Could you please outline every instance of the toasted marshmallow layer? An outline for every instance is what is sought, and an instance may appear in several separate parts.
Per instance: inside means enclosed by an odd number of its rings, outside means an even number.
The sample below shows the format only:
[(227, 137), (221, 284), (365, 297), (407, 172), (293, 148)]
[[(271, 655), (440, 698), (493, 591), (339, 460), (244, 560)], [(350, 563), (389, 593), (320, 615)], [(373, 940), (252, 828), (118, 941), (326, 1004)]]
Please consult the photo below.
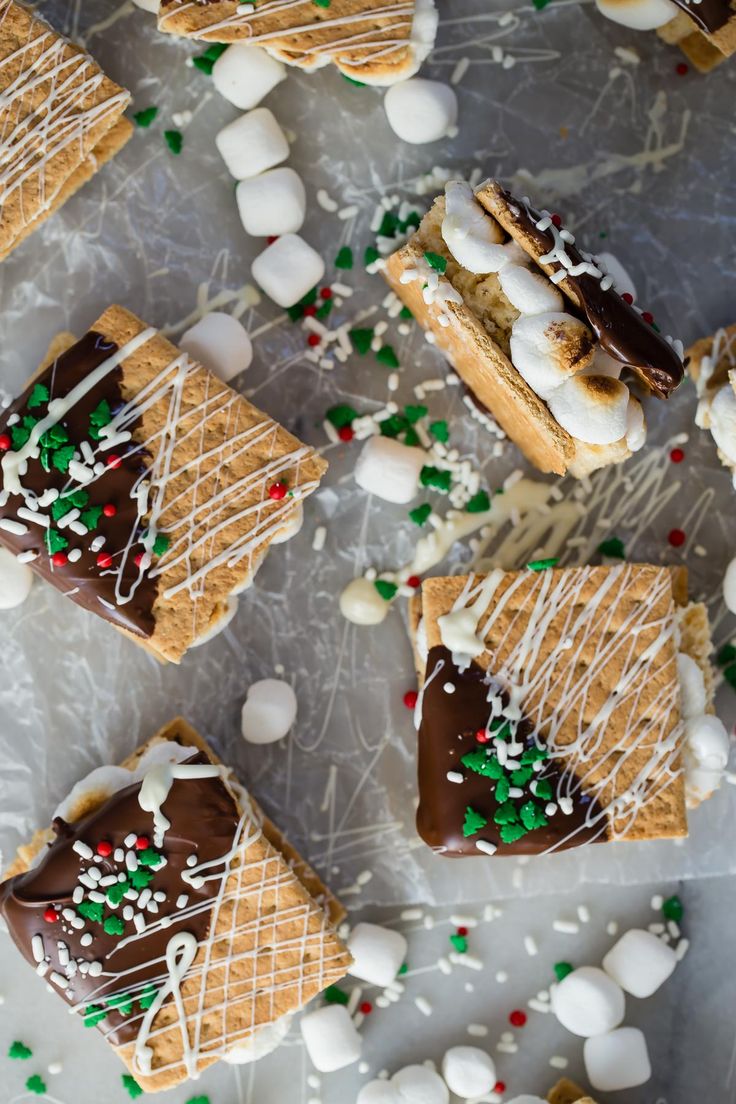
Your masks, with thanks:
[(620, 381), (604, 376), (573, 376), (551, 394), (548, 403), (551, 412), (560, 425), (576, 439), (595, 445), (612, 444), (626, 436), (629, 398), (628, 388)]
[(547, 402), (553, 392), (592, 361), (593, 351), (593, 335), (584, 323), (564, 312), (547, 312), (533, 315), (522, 314), (513, 325), (510, 341), (511, 358), (515, 367), (532, 389)]
[(678, 13), (678, 7), (669, 0), (596, 0), (596, 5), (601, 14), (613, 21), (627, 27), (638, 30), (651, 30), (662, 26), (673, 19)]

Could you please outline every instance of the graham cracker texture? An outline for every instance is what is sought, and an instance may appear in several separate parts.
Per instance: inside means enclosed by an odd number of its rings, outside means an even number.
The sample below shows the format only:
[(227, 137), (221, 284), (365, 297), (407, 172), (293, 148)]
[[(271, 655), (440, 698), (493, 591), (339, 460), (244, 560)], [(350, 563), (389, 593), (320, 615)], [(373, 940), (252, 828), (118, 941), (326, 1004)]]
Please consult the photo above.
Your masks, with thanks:
[[(659, 635), (659, 626), (675, 621), (677, 605), (686, 605), (686, 573), (653, 566), (627, 564), (617, 568), (599, 567), (552, 569), (550, 588), (569, 582), (569, 601), (554, 594), (554, 609), (524, 660), (524, 681), (531, 687), (521, 709), (544, 740), (554, 725), (554, 745), (557, 749), (571, 747), (604, 706), (613, 702), (605, 724), (596, 723), (595, 738), (588, 739), (583, 759), (562, 760), (578, 779), (583, 771), (588, 793), (593, 786), (600, 805), (606, 809), (640, 776), (651, 779), (652, 764), (656, 764), (656, 748), (676, 736), (681, 720), (676, 661), (676, 632), (656, 648), (656, 663), (643, 656)], [(675, 746), (667, 771), (647, 784), (646, 800), (623, 820), (607, 811), (608, 838), (651, 839), (687, 836), (687, 816), (680, 750)], [(485, 640), (487, 648), (475, 661), (485, 670), (499, 671), (517, 648), (529, 627), (544, 572), (504, 572), (487, 611), (493, 615)], [(422, 587), (422, 608), (429, 649), (442, 643), (438, 618), (450, 612), (468, 582), (468, 577), (426, 579)], [(571, 633), (570, 624), (592, 604), (596, 614)], [(616, 704), (614, 690), (630, 678), (636, 693), (628, 693)], [(572, 647), (560, 648), (563, 638), (573, 639)], [(545, 671), (534, 685), (535, 672)]]
[[(599, 468), (626, 460), (631, 454), (625, 439), (608, 446), (590, 445), (575, 439), (554, 419), (547, 406), (526, 383), (509, 358), (509, 342), (512, 326), (519, 314), (504, 295), (496, 273), (480, 276), (462, 270), (449, 251), (440, 232), (445, 210), (444, 197), (439, 197), (408, 242), (388, 258), (383, 274), (392, 289), (411, 311), (417, 321), (434, 335), (435, 342), (478, 401), (489, 410), (506, 434), (539, 471), (583, 477)], [(423, 298), (422, 279), (401, 283), (402, 274), (424, 265), (424, 252), (434, 252), (447, 261), (444, 277), (462, 297), (461, 305), (451, 301), (427, 304)], [(486, 189), (482, 189), (475, 197), (485, 206)], [(529, 253), (528, 243), (521, 240), (514, 226), (514, 236)], [(581, 357), (592, 358), (592, 343), (590, 349), (580, 351)]]
[(280, 0), (261, 0), (257, 5), (241, 4), (236, 0), (210, 0), (205, 4), (193, 3), (189, 0), (163, 0), (159, 14), (159, 30), (179, 35), (224, 43), (243, 42), (264, 47), (274, 56), (287, 63), (310, 71), (332, 61), (345, 76), (367, 83), (386, 85), (411, 76), (418, 67), (411, 39), (415, 12), (415, 0), (332, 0), (328, 6), (298, 2), (284, 3)]
[[(229, 598), (249, 585), (273, 540), (290, 527), (301, 502), (297, 493), (290, 508), (269, 498), (267, 485), (278, 478), (260, 474), (264, 466), (303, 449), (302, 456), (277, 474), (290, 488), (304, 496), (316, 489), (327, 464), (310, 449), (201, 366), (195, 363), (182, 384), (173, 450), (166, 479), (160, 521), (172, 535), (172, 545), (186, 532), (190, 551), (183, 559), (171, 550), (158, 560), (161, 572), (152, 612), (155, 624), (151, 636), (144, 637), (119, 629), (162, 661), (178, 662), (196, 640), (211, 632), (229, 612)], [(182, 354), (165, 337), (158, 333), (124, 359), (120, 386), (124, 400), (131, 401)], [(144, 408), (132, 440), (145, 443), (152, 454), (152, 487), (156, 487), (159, 460), (167, 441), (161, 431), (167, 424), (172, 391), (168, 390)], [(146, 329), (146, 324), (122, 307), (112, 306), (90, 328), (121, 347)], [(232, 442), (249, 429), (260, 425), (269, 431), (248, 448)], [(228, 556), (211, 568), (206, 566), (240, 542), (248, 545), (249, 551), (235, 563)], [(59, 335), (50, 352), (68, 348), (69, 335)], [(279, 527), (268, 533), (269, 521), (280, 507)], [(217, 496), (220, 505), (214, 515), (208, 505)], [(200, 583), (189, 585), (200, 573)], [(167, 596), (168, 588), (180, 588)]]
[(567, 1078), (563, 1078), (548, 1091), (547, 1098), (549, 1104), (597, 1104), (592, 1098), (585, 1094), (583, 1089)]
[(122, 148), (132, 133), (132, 125), (120, 118), (130, 100), (130, 94), (106, 77), (87, 53), (52, 30), (47, 23), (13, 0), (0, 0), (0, 132), (7, 136), (0, 157), (0, 171), (5, 181), (0, 187), (0, 261), (4, 258), (95, 173), (100, 166)]
[(712, 33), (707, 33), (695, 24), (694, 20), (684, 11), (680, 11), (673, 19), (656, 30), (659, 37), (668, 44), (677, 45), (690, 62), (702, 73), (710, 72), (729, 57), (736, 53), (736, 0), (732, 0), (731, 7), (733, 13), (724, 26)]
[[(210, 938), (213, 944), (212, 961), (204, 970), (204, 983), (187, 975), (181, 988), (189, 1035), (196, 1009), (202, 1001), (200, 1071), (219, 1060), (220, 1055), (206, 1053), (249, 1038), (249, 1033), (303, 1007), (311, 998), (344, 976), (352, 959), (331, 925), (344, 917), (344, 911), (316, 874), (229, 773), (224, 780), (242, 816), (247, 811), (263, 832), (247, 849), (248, 864), (261, 863), (262, 873), (239, 874), (237, 868), (226, 882), (226, 896), (236, 895), (232, 906), (220, 910)], [(152, 1075), (144, 1076), (133, 1067), (134, 1044), (113, 1048), (146, 1093), (165, 1090), (187, 1080), (180, 1027), (172, 1002), (166, 1001), (154, 1019), (148, 1045), (153, 1048)], [(163, 741), (174, 741), (220, 764), (220, 760), (202, 737), (181, 718), (173, 719), (120, 765), (132, 770), (149, 748)], [(21, 846), (3, 879), (27, 872), (37, 855), (56, 837), (50, 828), (36, 832), (29, 844)], [(87, 793), (69, 818), (72, 823), (96, 811), (108, 795)], [(196, 976), (204, 954), (201, 945), (189, 971)], [(215, 963), (229, 956), (236, 960), (227, 967)]]

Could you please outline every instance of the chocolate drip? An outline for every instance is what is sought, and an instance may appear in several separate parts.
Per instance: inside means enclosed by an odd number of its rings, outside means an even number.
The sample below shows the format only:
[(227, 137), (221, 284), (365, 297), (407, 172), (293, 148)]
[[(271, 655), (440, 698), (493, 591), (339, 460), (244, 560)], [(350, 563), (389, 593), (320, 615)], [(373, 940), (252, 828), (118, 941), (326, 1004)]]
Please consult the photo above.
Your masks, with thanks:
[(726, 25), (731, 17), (736, 17), (736, 13), (728, 0), (688, 0), (674, 0), (675, 5), (683, 11), (706, 33), (714, 33)]
[[(682, 381), (684, 374), (683, 363), (668, 342), (629, 304), (612, 287), (604, 292), (599, 278), (584, 272), (576, 276), (566, 274), (566, 281), (575, 291), (587, 320), (604, 350), (617, 360), (635, 370), (659, 398), (667, 398)], [(528, 204), (517, 199), (509, 192), (496, 183), (493, 190), (506, 206), (509, 216), (534, 243), (541, 256), (553, 251), (555, 240), (551, 230), (539, 230), (536, 224), (544, 217)], [(574, 267), (586, 260), (574, 244), (565, 243), (565, 250)]]
[[(567, 816), (559, 809), (549, 818), (546, 826), (534, 829), (512, 843), (503, 843), (494, 816), (500, 806), (494, 795), (494, 780), (462, 766), (462, 757), (480, 747), (474, 734), (485, 727), (489, 718), (487, 674), (473, 662), (463, 673), (454, 665), (451, 651), (440, 645), (430, 649), (426, 671), (428, 680), (439, 663), (443, 664), (441, 672), (427, 683), (423, 692), (422, 713), (418, 737), (418, 774), (420, 802), (417, 813), (417, 830), (426, 843), (440, 854), (450, 857), (481, 856), (475, 841), (483, 840), (496, 846), (498, 855), (538, 854), (550, 850), (565, 849), (606, 838), (594, 799), (583, 793), (573, 779), (569, 789), (573, 802), (572, 812)], [(487, 819), (487, 825), (476, 834), (465, 838), (462, 831), (468, 805)], [(535, 777), (548, 779), (554, 792), (560, 780), (560, 773), (548, 761)], [(525, 738), (529, 747), (533, 747), (534, 739), (529, 726), (521, 722), (517, 739)], [(463, 773), (464, 781), (460, 783), (448, 781), (447, 771)], [(456, 688), (450, 695), (442, 688), (449, 680)]]
[[(188, 896), (187, 910), (216, 897), (220, 878), (206, 878), (198, 889), (181, 880), (189, 857), (195, 855), (198, 864), (219, 859), (231, 850), (240, 818), (233, 798), (219, 777), (202, 779), (175, 780), (162, 809), (171, 823), (160, 850), (167, 862), (160, 870), (154, 867), (150, 889), (167, 894), (156, 914), (146, 914), (146, 923), (153, 924), (169, 915), (171, 925), (137, 937), (116, 953), (115, 949), (123, 938), (136, 935), (133, 923), (126, 921), (123, 936), (106, 934), (101, 923), (87, 922), (84, 929), (94, 934), (92, 943), (84, 948), (79, 940), (84, 932), (73, 928), (63, 918), (50, 923), (43, 918), (47, 907), (77, 909), (71, 900), (81, 867), (96, 866), (103, 876), (125, 871), (125, 864), (115, 863), (112, 856), (98, 864), (81, 859), (72, 846), (80, 839), (94, 851), (101, 839), (125, 850), (123, 840), (132, 833), (152, 837), (152, 817), (138, 805), (139, 783), (114, 794), (101, 808), (73, 826), (72, 834), (57, 837), (36, 867), (0, 885), (0, 910), (7, 923), (12, 938), (28, 962), (36, 967), (31, 940), (40, 934), (51, 963), (49, 970), (65, 974), (58, 957), (57, 940), (66, 944), (73, 959), (102, 962), (102, 974), (96, 978), (77, 972), (65, 993), (69, 1004), (104, 1006), (106, 997), (133, 992), (132, 1010), (126, 1015), (112, 1008), (97, 1026), (116, 1047), (136, 1040), (143, 1013), (138, 1001), (147, 982), (166, 972), (162, 957), (173, 934), (189, 931), (200, 942), (208, 936), (212, 909), (205, 908), (180, 920), (176, 900), (182, 893)], [(114, 911), (105, 906), (105, 914), (121, 917), (125, 899)], [(186, 762), (204, 763), (209, 761), (198, 753)], [(124, 977), (106, 980), (107, 971)]]
[[(70, 543), (66, 551), (80, 549), (80, 559), (55, 567), (44, 542), (44, 528), (29, 522), (26, 533), (19, 535), (0, 529), (0, 540), (13, 554), (29, 551), (39, 553), (29, 566), (80, 605), (138, 636), (151, 637), (155, 626), (152, 611), (159, 584), (136, 566), (133, 547), (122, 561), (131, 534), (141, 524), (131, 491), (151, 457), (131, 440), (125, 445), (95, 455), (102, 463), (112, 452), (120, 458), (119, 467), (110, 467), (83, 488), (89, 496), (87, 507), (113, 505), (117, 511), (113, 517), (100, 516), (98, 526), (83, 537), (66, 528), (62, 532)], [(89, 374), (117, 351), (117, 346), (92, 330), (36, 378), (0, 419), (0, 434), (11, 434), (7, 419), (12, 415), (39, 414), (39, 409), (28, 410), (27, 402), (36, 384), (47, 386), (51, 400), (64, 397)], [(113, 413), (124, 404), (121, 367), (111, 370), (65, 414), (60, 423), (68, 432), (71, 445), (89, 439), (90, 416), (104, 399)], [(81, 486), (53, 466), (47, 473), (39, 459), (29, 459), (27, 472), (21, 476), (23, 486), (40, 496), (48, 487), (72, 492)], [(97, 565), (97, 552), (90, 551), (90, 545), (97, 535), (105, 536), (103, 551), (113, 556), (113, 568), (104, 569)], [(21, 495), (11, 495), (0, 511), (0, 519), (18, 520), (17, 509), (25, 504)], [(115, 591), (118, 578), (121, 592), (127, 596), (138, 579), (133, 598), (118, 606)], [(126, 426), (133, 433), (141, 424), (137, 418)], [(44, 403), (40, 417), (47, 411)]]

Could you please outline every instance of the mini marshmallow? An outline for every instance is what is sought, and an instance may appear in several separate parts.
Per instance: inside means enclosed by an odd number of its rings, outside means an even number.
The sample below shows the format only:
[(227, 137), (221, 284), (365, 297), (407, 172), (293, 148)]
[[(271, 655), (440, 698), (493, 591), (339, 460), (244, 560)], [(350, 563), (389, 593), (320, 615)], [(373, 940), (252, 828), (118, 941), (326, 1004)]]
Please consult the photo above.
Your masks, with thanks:
[(491, 1091), (496, 1083), (496, 1074), (494, 1062), (483, 1050), (472, 1046), (454, 1046), (445, 1053), (442, 1063), (442, 1075), (451, 1092), (464, 1099), (486, 1095)]
[(696, 661), (683, 652), (677, 654), (677, 669), (681, 695), (681, 712), (683, 719), (688, 720), (694, 717), (705, 713), (707, 704), (705, 682), (702, 670)]
[(726, 385), (718, 390), (711, 400), (709, 411), (710, 421), (710, 431), (717, 446), (726, 457), (732, 462), (736, 462), (736, 393), (732, 386)]
[(422, 1065), (410, 1065), (398, 1071), (391, 1079), (391, 1083), (397, 1093), (399, 1104), (449, 1104), (449, 1094), (447, 1086), (440, 1076), (434, 1070)]
[(148, 12), (154, 13), (158, 13), (160, 4), (160, 0), (133, 0), (134, 4), (139, 8)]
[(339, 603), (340, 610), (345, 619), (356, 625), (376, 625), (382, 623), (386, 618), (389, 608), (389, 603), (380, 595), (372, 582), (363, 577), (359, 577), (354, 579), (345, 587), (340, 596)]
[(356, 1099), (356, 1104), (400, 1104), (400, 1099), (396, 1090), (389, 1080), (385, 1079), (377, 1079), (369, 1082), (361, 1088)]
[(598, 967), (581, 967), (568, 974), (552, 991), (552, 1009), (560, 1023), (572, 1033), (584, 1037), (600, 1035), (610, 1031), (619, 1025), (624, 1018), (625, 1000), (622, 988)]
[(240, 321), (227, 313), (214, 311), (205, 315), (192, 327), (185, 332), (179, 341), (179, 348), (214, 373), (219, 379), (226, 383), (248, 368), (252, 361), (253, 351), (250, 337)]
[(274, 58), (261, 48), (245, 44), (232, 44), (222, 53), (215, 63), (212, 70), (212, 79), (216, 91), (239, 109), (246, 111), (256, 107), (273, 88), (286, 78), (286, 69), (283, 63)]
[(626, 413), (626, 444), (633, 453), (642, 448), (646, 440), (646, 425), (642, 405), (636, 397), (629, 395)]
[(587, 1077), (595, 1090), (604, 1092), (617, 1091), (640, 1086), (651, 1078), (651, 1067), (645, 1037), (638, 1028), (624, 1027), (609, 1033), (585, 1040), (583, 1055)]
[(495, 219), (486, 212), (477, 201), (469, 184), (463, 181), (449, 181), (445, 187), (445, 214), (441, 228), (442, 236), (452, 256), (464, 269), (475, 274), (486, 274), (497, 271), (509, 262), (508, 255), (502, 246), (503, 232)]
[(456, 123), (458, 110), (457, 98), (453, 89), (445, 83), (418, 78), (413, 78), (391, 86), (384, 96), (384, 107), (390, 127), (399, 138), (411, 144), (426, 144), (443, 138)]
[(306, 192), (300, 176), (291, 168), (284, 167), (271, 170), (251, 179), (240, 181), (236, 188), (236, 199), (242, 224), (247, 233), (256, 237), (280, 236), (284, 234), (297, 232), (303, 224), (306, 211)]
[(674, 950), (652, 933), (641, 929), (631, 929), (622, 936), (605, 956), (602, 963), (604, 971), (626, 992), (637, 998), (645, 998), (654, 994), (673, 972), (678, 962)]
[(384, 988), (393, 982), (406, 956), (408, 944), (406, 938), (399, 932), (371, 923), (361, 922), (353, 928), (346, 944), (354, 960), (348, 969), (349, 974), (371, 984)]
[(275, 302), (284, 309), (293, 306), (324, 277), (325, 266), (321, 256), (297, 234), (285, 234), (266, 248), (252, 264), (251, 273), (256, 284)]
[(279, 531), (274, 535), (271, 541), (271, 545), (277, 545), (285, 543), (291, 539), (299, 533), (303, 525), (304, 519), (304, 510), (302, 502), (297, 502), (290, 514), (287, 524)]
[(231, 175), (238, 180), (253, 177), (285, 160), (289, 153), (289, 146), (283, 131), (271, 111), (266, 108), (257, 108), (230, 123), (216, 134), (215, 143)]
[[(530, 316), (523, 315), (514, 322), (510, 340), (511, 360), (519, 373), (540, 398), (547, 400), (552, 393), (593, 359), (593, 336), (581, 321), (563, 312), (547, 312)], [(623, 436), (625, 425), (619, 435)]]
[(596, 6), (603, 15), (615, 22), (630, 28), (640, 30), (649, 30), (657, 28), (672, 20), (677, 15), (679, 10), (676, 5), (669, 0), (596, 0)]
[(593, 351), (593, 358), (590, 364), (578, 374), (583, 375), (598, 375), (605, 376), (616, 379), (620, 378), (624, 367), (623, 363), (619, 361), (604, 351), (601, 345), (596, 344)]
[(27, 564), (19, 562), (15, 555), (5, 548), (0, 546), (0, 610), (6, 610), (18, 607), (26, 600), (30, 591), (33, 579), (32, 571)]
[(595, 262), (602, 271), (613, 279), (613, 286), (619, 295), (629, 294), (635, 300), (637, 296), (636, 288), (630, 275), (615, 255), (608, 252), (600, 252), (595, 257)]
[(724, 603), (729, 611), (736, 614), (736, 557), (730, 561), (724, 575), (722, 587)]
[(702, 714), (685, 721), (685, 733), (684, 754), (686, 797), (690, 808), (708, 797), (719, 788), (728, 763), (730, 744), (729, 735), (720, 719), (711, 714)]
[(629, 392), (625, 384), (609, 377), (591, 376), (571, 377), (551, 393), (547, 401), (550, 411), (559, 424), (574, 438), (593, 445), (607, 445), (620, 440), (626, 435)]
[(405, 504), (411, 501), (418, 491), (420, 473), (427, 460), (427, 455), (422, 449), (405, 445), (396, 439), (382, 436), (372, 436), (364, 444), (354, 469), (354, 477), (359, 486), (365, 490), (391, 503)]
[(361, 1054), (362, 1041), (349, 1013), (344, 1005), (334, 1003), (325, 1005), (302, 1016), (300, 1027), (303, 1039), (311, 1061), (318, 1071), (326, 1073), (341, 1069), (357, 1061)]
[(289, 732), (295, 721), (297, 709), (297, 702), (295, 694), (291, 686), (282, 680), (274, 679), (264, 679), (251, 684), (241, 714), (241, 729), (243, 737), (247, 742), (255, 744), (267, 744), (282, 739)]
[(564, 305), (563, 296), (544, 274), (511, 264), (508, 264), (499, 271), (498, 277), (502, 290), (512, 305), (524, 315), (536, 315), (548, 312), (562, 312)]

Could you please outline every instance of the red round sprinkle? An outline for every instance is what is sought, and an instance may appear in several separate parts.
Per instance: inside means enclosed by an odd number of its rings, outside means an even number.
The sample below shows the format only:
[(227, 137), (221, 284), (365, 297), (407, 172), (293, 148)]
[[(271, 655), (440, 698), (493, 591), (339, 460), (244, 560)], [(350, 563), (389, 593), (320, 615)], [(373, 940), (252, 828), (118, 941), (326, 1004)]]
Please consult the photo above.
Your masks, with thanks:
[(96, 560), (97, 566), (103, 569), (110, 568), (113, 562), (113, 556), (108, 552), (100, 552), (97, 556)]
[(267, 244), (270, 245), (274, 243), (274, 242), (278, 240), (278, 235), (269, 235), (267, 238)]
[(408, 690), (403, 696), (403, 702), (407, 709), (414, 709), (417, 703), (418, 697), (418, 693), (414, 690)]
[(309, 317), (314, 317), (317, 312), (317, 307), (313, 305), (309, 305), (304, 308), (303, 312), (304, 316)]
[(143, 552), (137, 552), (134, 557), (134, 562), (135, 566), (140, 566), (143, 558)]
[(108, 840), (103, 840), (98, 843), (96, 848), (97, 854), (104, 858), (109, 857), (113, 851), (113, 846)]
[(685, 459), (685, 454), (683, 450), (679, 448), (673, 448), (670, 453), (670, 460), (674, 463), (680, 463)]
[(632, 293), (626, 292), (621, 294), (621, 298), (630, 305), (633, 304), (634, 299)]
[(418, 588), (421, 584), (421, 580), (419, 576), (413, 575), (406, 580), (408, 586), (414, 589)]
[(647, 324), (652, 324), (654, 320), (654, 317), (652, 313), (648, 311), (644, 311), (642, 314), (642, 318)]
[(108, 503), (103, 506), (103, 515), (109, 518), (114, 517), (117, 513), (117, 507), (112, 503)]
[(321, 338), (319, 334), (315, 333), (310, 333), (307, 339), (307, 342), (310, 347), (314, 347), (318, 346), (321, 342)]
[(53, 923), (59, 920), (59, 913), (52, 907), (50, 906), (45, 909), (43, 916), (44, 920), (48, 923)]
[(119, 468), (122, 462), (121, 457), (116, 454), (111, 454), (107, 456), (106, 461), (106, 465), (114, 469)]
[(320, 290), (320, 295), (323, 300), (331, 300), (333, 293), (331, 287), (325, 287)]
[(271, 485), (268, 490), (268, 495), (272, 500), (279, 501), (285, 498), (288, 489), (285, 483), (280, 481)]
[(373, 1009), (371, 1002), (367, 1001), (362, 1001), (359, 1006), (359, 1011), (365, 1015), (370, 1014)]
[(687, 64), (683, 62), (679, 62), (676, 66), (675, 70), (678, 75), (683, 76), (689, 72), (689, 68)]
[(475, 734), (475, 738), (477, 742), (483, 744), (489, 742), (490, 736), (485, 728), (479, 728)]
[(62, 567), (67, 564), (68, 560), (66, 553), (60, 551), (53, 554), (51, 558), (53, 566), (58, 567)]
[(493, 1092), (500, 1095), (504, 1093), (506, 1089), (506, 1084), (500, 1080), (496, 1082)]
[(465, 938), (468, 934), (468, 928), (464, 926), (457, 927), (457, 935)]
[(8, 451), (11, 447), (12, 442), (10, 436), (4, 433), (0, 435), (0, 451)]
[(338, 436), (341, 441), (345, 442), (349, 442), (353, 440), (354, 436), (354, 432), (351, 427), (346, 425), (342, 427), (338, 430)]
[(683, 530), (676, 528), (670, 531), (668, 538), (669, 543), (674, 547), (680, 547), (686, 542), (686, 535)]
[(562, 217), (558, 214), (551, 214), (551, 220), (556, 228), (560, 228), (562, 225)]
[(509, 1022), (516, 1027), (523, 1027), (527, 1021), (526, 1013), (518, 1009), (511, 1012), (509, 1016)]
[(148, 837), (142, 835), (137, 837), (134, 845), (136, 850), (142, 851), (148, 849), (150, 845), (150, 841)]

